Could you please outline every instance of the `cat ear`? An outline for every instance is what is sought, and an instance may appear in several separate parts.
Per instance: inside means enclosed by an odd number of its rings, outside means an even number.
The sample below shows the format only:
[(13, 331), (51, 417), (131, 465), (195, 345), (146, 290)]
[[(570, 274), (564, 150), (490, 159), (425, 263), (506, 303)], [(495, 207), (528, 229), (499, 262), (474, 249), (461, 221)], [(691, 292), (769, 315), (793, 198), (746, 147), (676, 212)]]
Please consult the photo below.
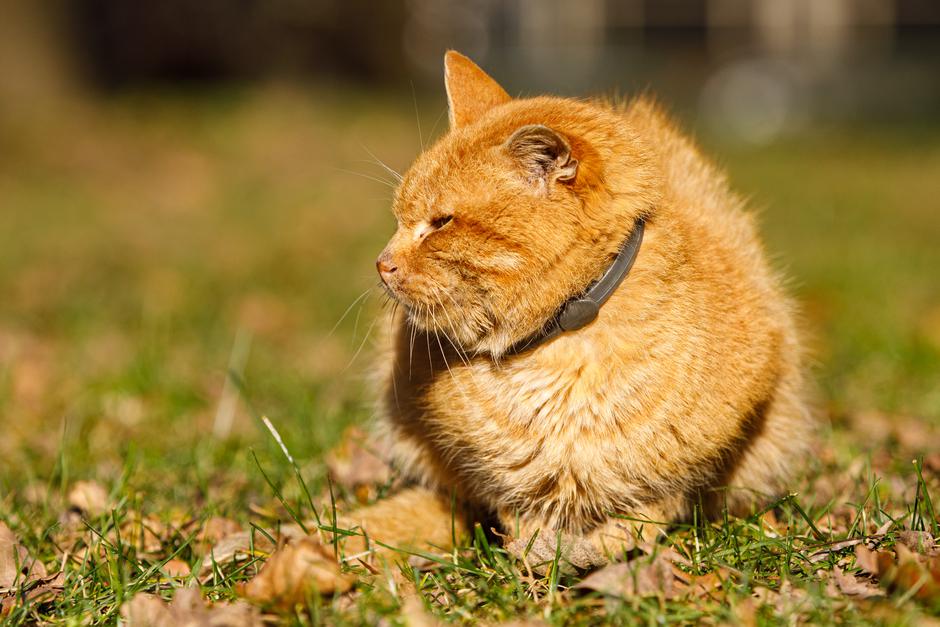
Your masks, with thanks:
[(555, 181), (570, 182), (576, 178), (578, 167), (578, 161), (572, 157), (569, 143), (564, 137), (544, 125), (529, 125), (519, 128), (509, 139), (506, 145), (510, 154), (516, 159), (528, 174), (530, 180), (540, 181), (544, 184)]
[(467, 57), (451, 49), (445, 55), (445, 84), (448, 100), (450, 126), (456, 128), (470, 124), (495, 107), (512, 99), (503, 88)]

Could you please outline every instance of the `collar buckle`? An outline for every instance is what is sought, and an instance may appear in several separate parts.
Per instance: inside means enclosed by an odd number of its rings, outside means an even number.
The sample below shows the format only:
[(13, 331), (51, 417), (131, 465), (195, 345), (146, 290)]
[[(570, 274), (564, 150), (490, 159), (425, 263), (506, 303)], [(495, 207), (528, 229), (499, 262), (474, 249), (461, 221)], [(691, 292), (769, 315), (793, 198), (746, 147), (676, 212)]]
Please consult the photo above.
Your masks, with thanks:
[(635, 220), (634, 229), (616, 257), (600, 279), (591, 284), (583, 294), (566, 302), (540, 332), (522, 340), (508, 349), (507, 354), (514, 355), (537, 347), (565, 332), (573, 331), (585, 327), (598, 317), (600, 307), (606, 302), (629, 273), (637, 257), (644, 233), (646, 218), (642, 216)]
[(597, 317), (599, 312), (599, 304), (592, 300), (585, 298), (581, 298), (567, 303), (557, 317), (557, 323), (560, 328), (565, 331), (571, 331), (579, 329), (594, 321)]

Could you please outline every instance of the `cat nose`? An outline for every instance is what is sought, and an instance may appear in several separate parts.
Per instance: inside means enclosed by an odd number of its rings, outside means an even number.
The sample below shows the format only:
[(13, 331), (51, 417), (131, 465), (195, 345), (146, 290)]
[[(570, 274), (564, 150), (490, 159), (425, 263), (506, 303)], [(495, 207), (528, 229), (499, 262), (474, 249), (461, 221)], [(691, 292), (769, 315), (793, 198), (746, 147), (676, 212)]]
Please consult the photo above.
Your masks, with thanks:
[(397, 271), (398, 267), (392, 262), (391, 257), (387, 252), (383, 252), (376, 261), (376, 266), (382, 280), (387, 283), (391, 275)]

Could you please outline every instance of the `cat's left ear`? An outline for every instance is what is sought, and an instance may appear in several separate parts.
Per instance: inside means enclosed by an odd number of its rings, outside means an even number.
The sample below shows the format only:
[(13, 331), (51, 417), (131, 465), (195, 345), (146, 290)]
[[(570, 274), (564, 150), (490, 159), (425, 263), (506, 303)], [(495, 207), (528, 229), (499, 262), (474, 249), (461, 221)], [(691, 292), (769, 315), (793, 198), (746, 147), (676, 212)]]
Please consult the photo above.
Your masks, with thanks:
[(549, 182), (571, 182), (576, 179), (578, 168), (578, 160), (573, 158), (569, 142), (560, 134), (545, 125), (528, 125), (520, 128), (507, 140), (506, 147), (510, 154), (521, 166), (531, 181), (537, 181), (546, 187)]
[(451, 49), (445, 55), (445, 86), (448, 99), (450, 125), (455, 128), (471, 124), (490, 110), (511, 100), (509, 94), (493, 79), (467, 57)]

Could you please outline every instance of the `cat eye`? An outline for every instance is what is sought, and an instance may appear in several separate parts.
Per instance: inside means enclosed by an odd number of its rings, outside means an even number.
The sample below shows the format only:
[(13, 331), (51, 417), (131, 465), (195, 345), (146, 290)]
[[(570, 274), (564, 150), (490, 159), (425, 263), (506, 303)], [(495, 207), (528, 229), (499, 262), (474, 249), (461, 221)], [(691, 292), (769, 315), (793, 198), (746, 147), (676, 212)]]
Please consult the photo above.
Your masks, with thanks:
[(452, 221), (453, 217), (452, 215), (444, 215), (437, 218), (433, 219), (430, 223), (433, 229), (438, 230), (442, 228), (448, 224)]

